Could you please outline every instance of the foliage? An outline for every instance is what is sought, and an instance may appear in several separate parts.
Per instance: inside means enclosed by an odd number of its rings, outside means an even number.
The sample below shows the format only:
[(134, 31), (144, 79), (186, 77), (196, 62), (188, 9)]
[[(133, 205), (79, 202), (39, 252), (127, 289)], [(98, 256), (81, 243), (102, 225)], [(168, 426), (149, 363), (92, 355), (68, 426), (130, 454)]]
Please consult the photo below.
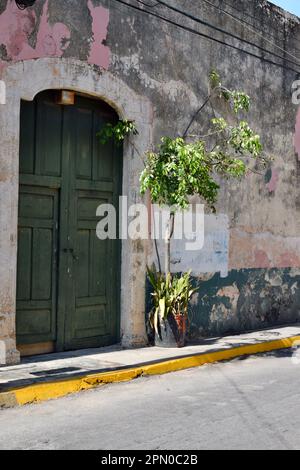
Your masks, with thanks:
[(141, 192), (145, 193), (148, 188), (151, 194), (152, 201), (161, 205), (173, 206), (184, 209), (188, 206), (188, 197), (196, 193), (203, 197), (210, 205), (213, 205), (217, 197), (219, 186), (211, 177), (211, 168), (210, 161), (203, 142), (199, 141), (189, 144), (182, 138), (172, 139), (164, 136), (156, 153), (152, 152), (147, 154), (146, 166), (141, 175)]
[(250, 97), (245, 93), (240, 91), (228, 89), (222, 85), (220, 77), (218, 73), (214, 69), (210, 74), (209, 78), (210, 86), (213, 91), (218, 91), (219, 97), (223, 97), (230, 105), (235, 114), (236, 114), (240, 111), (248, 112), (250, 108)]
[(211, 88), (214, 89), (221, 87), (221, 84), (220, 77), (217, 71), (213, 69), (210, 73), (209, 76), (209, 80)]
[(121, 145), (127, 136), (131, 135), (137, 135), (138, 131), (136, 127), (135, 121), (129, 120), (119, 120), (115, 126), (111, 123), (107, 123), (97, 134), (102, 144), (106, 144), (108, 141), (113, 140), (115, 141), (117, 145)]
[(198, 289), (191, 286), (190, 272), (186, 273), (181, 276), (172, 276), (169, 272), (165, 277), (162, 273), (157, 273), (155, 269), (151, 269), (147, 267), (148, 278), (152, 287), (152, 297), (153, 307), (150, 313), (150, 323), (152, 328), (154, 328), (156, 333), (160, 336), (160, 326), (162, 321), (166, 321), (169, 315), (182, 315), (187, 316), (188, 310), (188, 305), (191, 298)]
[(219, 188), (217, 176), (239, 178), (244, 176), (250, 167), (247, 163), (248, 158), (263, 162), (261, 138), (253, 131), (245, 120), (240, 120), (238, 116), (239, 112), (248, 112), (250, 107), (250, 97), (242, 92), (228, 89), (222, 86), (219, 75), (214, 70), (210, 75), (211, 96), (215, 92), (218, 97), (229, 103), (231, 112), (231, 121), (235, 117), (236, 125), (232, 125), (223, 117), (210, 119), (210, 130), (206, 136), (198, 137), (190, 141), (181, 137), (172, 138), (163, 137), (160, 144), (155, 152), (148, 152), (144, 169), (140, 178), (142, 195), (149, 189), (152, 201), (159, 204), (172, 206), (176, 209), (185, 209), (189, 202), (189, 196), (197, 195), (213, 209), (217, 200)]

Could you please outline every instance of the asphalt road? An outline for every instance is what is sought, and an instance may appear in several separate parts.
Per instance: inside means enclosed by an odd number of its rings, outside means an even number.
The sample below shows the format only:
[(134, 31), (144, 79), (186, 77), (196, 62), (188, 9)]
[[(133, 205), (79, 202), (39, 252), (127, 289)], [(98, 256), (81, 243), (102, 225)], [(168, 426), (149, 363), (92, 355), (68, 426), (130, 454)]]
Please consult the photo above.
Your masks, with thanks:
[(0, 449), (137, 449), (155, 450), (250, 449), (300, 449), (300, 365), (293, 364), (288, 350), (255, 357), (149, 378), (142, 378), (132, 382), (113, 385), (37, 405), (0, 411)]

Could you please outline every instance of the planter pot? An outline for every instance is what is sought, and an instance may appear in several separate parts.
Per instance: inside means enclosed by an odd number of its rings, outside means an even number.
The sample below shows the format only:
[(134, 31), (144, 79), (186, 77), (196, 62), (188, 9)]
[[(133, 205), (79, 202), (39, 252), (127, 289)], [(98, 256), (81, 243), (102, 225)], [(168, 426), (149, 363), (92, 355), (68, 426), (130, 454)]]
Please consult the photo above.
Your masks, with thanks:
[(155, 338), (155, 345), (159, 347), (172, 348), (180, 348), (185, 346), (186, 341), (187, 319), (185, 315), (169, 315), (166, 321), (162, 322), (161, 327), (161, 338), (156, 335)]

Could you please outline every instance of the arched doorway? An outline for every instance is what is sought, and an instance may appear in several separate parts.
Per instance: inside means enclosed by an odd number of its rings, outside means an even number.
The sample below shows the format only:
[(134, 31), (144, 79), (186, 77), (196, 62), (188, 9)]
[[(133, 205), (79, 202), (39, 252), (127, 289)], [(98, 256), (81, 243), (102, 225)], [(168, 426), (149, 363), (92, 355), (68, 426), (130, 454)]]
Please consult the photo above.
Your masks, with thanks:
[(119, 277), (120, 255), (118, 240), (99, 240), (96, 236), (96, 209), (102, 203), (112, 203), (118, 209), (118, 198), (121, 193), (122, 175), (122, 152), (113, 143), (102, 145), (96, 135), (105, 123), (117, 121), (118, 117), (115, 111), (104, 102), (76, 94), (74, 105), (66, 106), (58, 103), (59, 91), (51, 90), (40, 93), (32, 102), (22, 101), (20, 124), (20, 162), (17, 283), (17, 343), (22, 355), (26, 355), (56, 351), (105, 346), (119, 341), (119, 296), (120, 286)]

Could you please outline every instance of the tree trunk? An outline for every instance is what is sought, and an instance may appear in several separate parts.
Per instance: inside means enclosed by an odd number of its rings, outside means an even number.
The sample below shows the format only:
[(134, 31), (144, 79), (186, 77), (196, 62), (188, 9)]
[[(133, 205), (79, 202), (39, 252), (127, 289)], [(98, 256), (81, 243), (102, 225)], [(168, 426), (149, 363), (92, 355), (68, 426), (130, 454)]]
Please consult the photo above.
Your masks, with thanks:
[(170, 264), (170, 258), (171, 249), (170, 251), (171, 243), (171, 239), (173, 235), (174, 229), (175, 213), (171, 211), (169, 218), (168, 224), (166, 229), (165, 240), (165, 275), (167, 276), (170, 271), (171, 271)]

